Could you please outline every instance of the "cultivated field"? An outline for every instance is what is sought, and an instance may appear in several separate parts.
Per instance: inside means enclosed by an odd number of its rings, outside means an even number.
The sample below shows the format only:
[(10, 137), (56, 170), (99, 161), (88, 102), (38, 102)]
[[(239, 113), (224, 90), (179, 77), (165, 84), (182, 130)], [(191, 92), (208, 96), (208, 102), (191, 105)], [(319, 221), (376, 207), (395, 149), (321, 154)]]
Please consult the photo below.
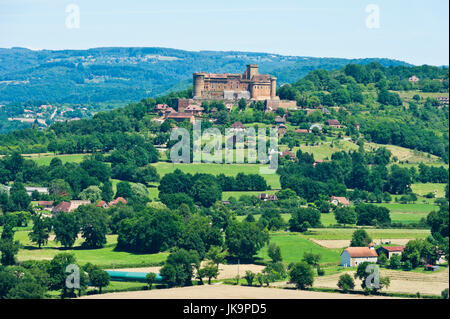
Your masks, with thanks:
[[(323, 240), (311, 239), (311, 241), (325, 248), (333, 249), (344, 248), (349, 247), (350, 245), (351, 240)], [(408, 241), (413, 240), (411, 239), (383, 239), (382, 241), (375, 239), (373, 241), (376, 245), (380, 244), (384, 244), (385, 242), (389, 242), (393, 245), (406, 245)]]
[[(381, 291), (393, 292), (414, 293), (419, 292), (423, 294), (441, 295), (442, 290), (449, 287), (449, 270), (447, 268), (440, 271), (427, 273), (408, 272), (397, 270), (392, 270), (380, 269), (380, 276), (390, 278), (390, 286), (388, 289), (384, 289)], [(340, 273), (321, 277), (316, 277), (314, 283), (313, 287), (337, 288), (337, 283), (340, 277), (344, 272)], [(355, 290), (362, 290), (361, 285), (361, 280), (355, 280)], [(348, 273), (353, 277), (355, 271), (345, 272)]]
[(222, 285), (207, 285), (203, 286), (197, 286), (146, 291), (128, 292), (114, 293), (98, 295), (85, 296), (80, 299), (189, 299), (278, 299), (393, 299), (388, 297), (356, 295), (348, 295), (336, 293), (329, 293), (308, 291), (285, 289), (253, 287)]

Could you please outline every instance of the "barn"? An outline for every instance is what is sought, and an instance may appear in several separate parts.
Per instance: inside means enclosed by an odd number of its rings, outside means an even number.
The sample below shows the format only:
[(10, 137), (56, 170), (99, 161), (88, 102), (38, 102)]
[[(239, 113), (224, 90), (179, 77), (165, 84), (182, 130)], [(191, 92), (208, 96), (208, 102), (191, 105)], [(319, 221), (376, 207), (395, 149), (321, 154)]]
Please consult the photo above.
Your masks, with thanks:
[(360, 263), (365, 262), (376, 263), (377, 261), (378, 255), (372, 244), (368, 247), (349, 247), (343, 250), (341, 254), (341, 266), (348, 267), (357, 267)]

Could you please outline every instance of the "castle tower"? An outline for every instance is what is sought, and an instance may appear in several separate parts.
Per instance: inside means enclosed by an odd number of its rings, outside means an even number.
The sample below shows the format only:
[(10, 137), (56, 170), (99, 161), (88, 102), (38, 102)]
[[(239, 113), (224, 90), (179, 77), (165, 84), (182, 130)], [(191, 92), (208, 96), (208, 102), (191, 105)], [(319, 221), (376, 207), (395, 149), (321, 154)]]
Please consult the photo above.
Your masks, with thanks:
[(193, 92), (194, 98), (201, 98), (202, 96), (202, 91), (204, 90), (205, 78), (205, 74), (203, 73), (194, 73), (193, 78), (194, 76), (194, 85)]
[(272, 100), (276, 99), (276, 93), (277, 79), (276, 77), (272, 77), (270, 78), (271, 84), (271, 98)]
[(258, 65), (252, 64), (248, 65), (247, 66), (247, 72), (248, 80), (250, 80), (254, 77), (253, 76), (260, 74), (258, 72)]

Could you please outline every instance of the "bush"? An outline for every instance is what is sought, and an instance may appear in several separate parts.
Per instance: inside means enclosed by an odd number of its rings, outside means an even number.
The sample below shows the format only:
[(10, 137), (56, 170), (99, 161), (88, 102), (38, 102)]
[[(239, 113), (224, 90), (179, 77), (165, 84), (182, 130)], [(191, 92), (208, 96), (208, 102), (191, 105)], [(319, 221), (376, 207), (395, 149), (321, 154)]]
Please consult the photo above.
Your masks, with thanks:
[(344, 274), (339, 277), (339, 282), (338, 280), (337, 286), (345, 293), (354, 289), (355, 285), (354, 279), (348, 274)]
[(252, 286), (253, 284), (253, 282), (256, 276), (256, 274), (251, 271), (246, 271), (246, 273), (244, 277), (244, 278), (247, 282), (248, 286)]
[(309, 287), (312, 286), (314, 280), (314, 276), (312, 268), (307, 263), (303, 262), (300, 262), (293, 265), (289, 273), (290, 278), (290, 282), (296, 284), (297, 288), (303, 290), (307, 288), (305, 287)]

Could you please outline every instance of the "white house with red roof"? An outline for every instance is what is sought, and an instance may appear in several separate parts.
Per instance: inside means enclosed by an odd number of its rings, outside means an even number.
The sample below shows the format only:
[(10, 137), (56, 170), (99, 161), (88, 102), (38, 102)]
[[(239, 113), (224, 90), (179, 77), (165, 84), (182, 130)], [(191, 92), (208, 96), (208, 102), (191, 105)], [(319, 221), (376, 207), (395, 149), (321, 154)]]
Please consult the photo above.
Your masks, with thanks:
[(371, 244), (367, 247), (349, 247), (343, 250), (341, 254), (341, 261), (340, 265), (346, 267), (357, 267), (360, 263), (365, 262), (376, 263), (377, 261), (378, 255), (375, 249), (373, 244)]
[(336, 206), (346, 206), (346, 207), (350, 205), (350, 204), (349, 200), (345, 197), (340, 197), (332, 196), (330, 200), (330, 202)]

